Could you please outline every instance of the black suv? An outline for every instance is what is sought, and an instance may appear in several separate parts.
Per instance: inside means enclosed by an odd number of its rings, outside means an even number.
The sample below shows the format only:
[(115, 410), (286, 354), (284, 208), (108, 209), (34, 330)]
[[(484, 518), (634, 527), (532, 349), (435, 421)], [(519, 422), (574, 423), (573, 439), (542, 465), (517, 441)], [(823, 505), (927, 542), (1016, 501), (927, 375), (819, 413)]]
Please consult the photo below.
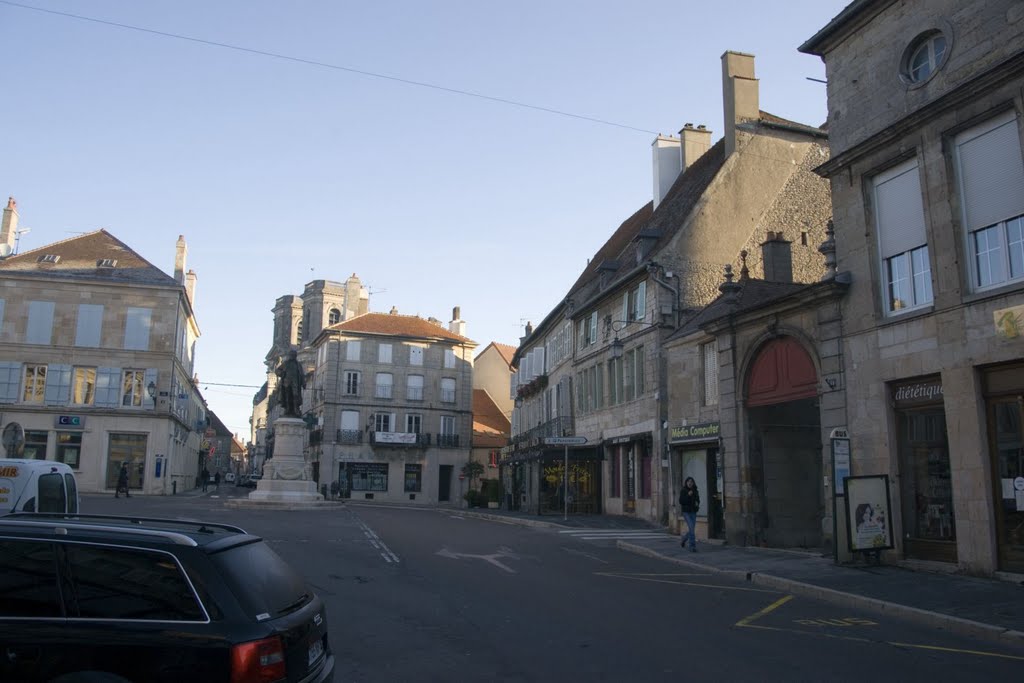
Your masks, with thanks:
[(231, 683), (293, 681), (316, 683), (333, 680), (334, 660), (329, 644), (325, 605), (300, 576), (259, 538), (236, 527), (205, 522), (93, 515), (17, 514), (0, 517), (0, 680), (65, 683), (77, 681), (181, 682), (222, 681)]

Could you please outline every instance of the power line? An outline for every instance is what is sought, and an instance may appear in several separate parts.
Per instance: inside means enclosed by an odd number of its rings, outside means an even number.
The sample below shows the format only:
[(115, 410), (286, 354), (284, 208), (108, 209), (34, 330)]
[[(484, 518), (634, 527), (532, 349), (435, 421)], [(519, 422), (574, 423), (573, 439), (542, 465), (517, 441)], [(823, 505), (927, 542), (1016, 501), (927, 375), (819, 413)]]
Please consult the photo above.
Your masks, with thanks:
[(463, 96), (472, 97), (507, 105), (548, 113), (653, 135), (659, 135), (654, 131), (588, 116), (471, 91), (394, 76), (278, 53), (147, 28), (81, 15), (38, 7), (5, 0), (0, 0), (2, 4), (23, 9), (130, 30), (216, 47), (319, 67), (426, 88)]
[[(228, 387), (251, 388), (258, 389), (262, 388), (262, 385), (257, 385), (235, 384), (228, 383), (208, 382), (204, 380), (201, 380), (197, 383), (204, 386), (221, 386)], [(0, 0), (1, 3), (4, 0)]]

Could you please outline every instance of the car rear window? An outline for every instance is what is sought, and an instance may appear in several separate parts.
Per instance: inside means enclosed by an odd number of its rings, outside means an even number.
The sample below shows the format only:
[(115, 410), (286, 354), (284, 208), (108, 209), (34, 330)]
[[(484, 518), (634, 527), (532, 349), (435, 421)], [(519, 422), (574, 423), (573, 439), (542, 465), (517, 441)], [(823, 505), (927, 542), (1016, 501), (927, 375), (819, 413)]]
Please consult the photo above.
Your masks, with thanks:
[(229, 580), (240, 603), (249, 616), (260, 621), (279, 617), (297, 609), (309, 601), (312, 593), (301, 576), (293, 569), (264, 542), (260, 541), (226, 548), (212, 555), (212, 560)]
[(38, 512), (49, 512), (62, 513), (66, 512), (66, 504), (64, 482), (62, 475), (58, 473), (42, 474), (38, 480), (39, 501), (38, 508)]

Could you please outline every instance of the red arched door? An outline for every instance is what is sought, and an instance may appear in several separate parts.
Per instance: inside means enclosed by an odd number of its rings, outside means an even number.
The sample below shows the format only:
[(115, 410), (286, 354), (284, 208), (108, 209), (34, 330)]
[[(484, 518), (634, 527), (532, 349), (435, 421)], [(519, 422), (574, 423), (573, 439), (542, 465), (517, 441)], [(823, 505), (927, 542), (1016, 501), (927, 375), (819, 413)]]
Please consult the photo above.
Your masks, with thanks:
[(761, 348), (748, 375), (746, 391), (748, 407), (767, 406), (817, 396), (817, 376), (813, 361), (800, 344), (793, 337), (781, 337), (770, 341)]

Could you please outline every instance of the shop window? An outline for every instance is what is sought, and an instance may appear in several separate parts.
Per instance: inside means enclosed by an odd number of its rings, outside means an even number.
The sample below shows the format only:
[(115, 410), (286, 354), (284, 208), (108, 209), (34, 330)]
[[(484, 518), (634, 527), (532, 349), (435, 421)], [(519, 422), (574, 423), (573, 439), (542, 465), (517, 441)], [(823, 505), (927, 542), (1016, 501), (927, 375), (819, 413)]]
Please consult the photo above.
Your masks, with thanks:
[(110, 489), (115, 489), (122, 463), (128, 463), (130, 488), (142, 488), (144, 481), (144, 473), (147, 450), (147, 434), (110, 433), (109, 438), (109, 446), (107, 464), (106, 487)]
[(611, 476), (609, 497), (613, 498), (617, 498), (621, 497), (621, 462), (620, 455), (617, 448), (613, 448), (611, 454)]
[(25, 438), (24, 449), (22, 457), (28, 459), (32, 459), (45, 460), (47, 455), (48, 437), (49, 431), (33, 430), (25, 430)]
[(57, 432), (57, 447), (56, 460), (64, 463), (73, 469), (79, 469), (82, 439), (82, 432)]
[(422, 465), (416, 464), (405, 464), (404, 491), (412, 493), (417, 492), (421, 492), (422, 488)]

